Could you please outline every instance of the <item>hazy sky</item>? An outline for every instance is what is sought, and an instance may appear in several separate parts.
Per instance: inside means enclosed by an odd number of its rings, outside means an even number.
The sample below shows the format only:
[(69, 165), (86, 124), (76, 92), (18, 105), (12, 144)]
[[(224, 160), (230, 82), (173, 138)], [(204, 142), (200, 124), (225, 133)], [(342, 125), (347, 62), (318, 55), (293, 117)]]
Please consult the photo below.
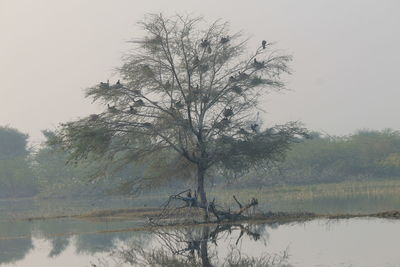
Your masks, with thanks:
[(243, 30), (254, 37), (249, 45), (258, 45), (261, 39), (277, 42), (275, 47), (294, 55), (292, 66), (295, 74), (286, 78), (288, 87), (293, 90), (282, 94), (270, 94), (262, 104), (267, 113), (263, 115), (267, 124), (280, 123), (291, 120), (300, 120), (311, 129), (342, 135), (364, 128), (376, 129), (391, 128), (400, 130), (400, 15), (400, 1), (336, 0), (274, 0), (252, 0), (244, 1), (222, 0), (159, 0), (155, 1), (115, 0), (0, 0), (0, 125), (9, 125), (30, 134), (33, 141), (41, 140), (41, 129), (54, 129), (59, 123), (95, 112), (97, 108), (84, 99), (83, 89), (107, 79), (115, 80), (116, 74), (114, 69), (120, 65), (122, 55), (129, 50), (128, 40), (140, 35), (141, 31), (136, 23), (144, 14), (164, 12), (167, 16), (182, 12), (203, 15), (210, 21), (219, 18), (229, 21), (234, 31)]

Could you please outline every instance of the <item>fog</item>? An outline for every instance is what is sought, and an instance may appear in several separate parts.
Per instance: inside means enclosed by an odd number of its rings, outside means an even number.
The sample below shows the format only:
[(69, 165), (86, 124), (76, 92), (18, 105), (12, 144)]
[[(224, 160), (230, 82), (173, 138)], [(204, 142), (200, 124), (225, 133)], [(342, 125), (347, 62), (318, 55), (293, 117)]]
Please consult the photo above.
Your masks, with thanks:
[(117, 75), (115, 70), (121, 63), (121, 57), (131, 49), (128, 41), (143, 34), (136, 23), (147, 13), (164, 13), (169, 16), (178, 13), (202, 15), (209, 21), (220, 18), (229, 21), (233, 31), (242, 30), (252, 36), (249, 46), (254, 47), (263, 39), (277, 43), (274, 47), (294, 56), (292, 64), (293, 75), (285, 78), (289, 90), (283, 93), (268, 95), (263, 101), (262, 107), (266, 112), (263, 116), (267, 124), (279, 123), (294, 120), (301, 120), (308, 128), (333, 134), (344, 135), (363, 128), (376, 129), (390, 128), (400, 129), (399, 113), (400, 55), (400, 18), (398, 14), (400, 2), (394, 0), (376, 1), (355, 0), (345, 1), (288, 1), (284, 0), (276, 1), (259, 0), (247, 1), (199, 1), (177, 0), (164, 1), (102, 0), (73, 0), (65, 1), (43, 0), (0, 0), (0, 125), (9, 125), (30, 134), (32, 143), (41, 141), (41, 129), (52, 129), (62, 122), (92, 113), (99, 109), (84, 98), (83, 89), (104, 80), (116, 81)]

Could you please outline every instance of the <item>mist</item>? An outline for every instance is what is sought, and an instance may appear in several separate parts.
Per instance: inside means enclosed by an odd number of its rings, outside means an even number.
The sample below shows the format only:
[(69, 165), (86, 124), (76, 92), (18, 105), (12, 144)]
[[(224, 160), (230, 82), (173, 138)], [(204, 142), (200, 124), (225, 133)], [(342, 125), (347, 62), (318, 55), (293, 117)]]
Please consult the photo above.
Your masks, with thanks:
[(398, 88), (400, 77), (397, 66), (400, 61), (400, 53), (398, 49), (400, 42), (398, 9), (400, 4), (396, 1), (348, 1), (344, 2), (330, 1), (253, 1), (243, 2), (221, 1), (153, 1), (149, 2), (129, 1), (52, 1), (48, 0), (30, 1), (4, 1), (0, 1), (0, 68), (1, 86), (0, 125), (9, 125), (29, 134), (33, 143), (43, 140), (41, 130), (55, 128), (60, 123), (98, 111), (99, 107), (84, 98), (84, 89), (106, 79), (114, 81), (118, 78), (115, 69), (121, 65), (122, 58), (132, 47), (128, 41), (143, 35), (137, 23), (147, 13), (164, 13), (169, 16), (178, 13), (204, 15), (207, 21), (218, 19), (229, 21), (233, 30), (250, 33), (252, 38), (250, 44), (255, 48), (263, 38), (276, 43), (276, 47), (294, 56), (291, 67), (294, 75), (284, 77), (288, 90), (278, 94), (271, 93), (264, 100), (262, 115), (267, 125), (289, 121), (302, 121), (308, 128), (332, 134), (343, 135), (365, 128), (379, 130), (386, 128), (399, 129), (400, 125), (397, 115), (400, 111), (397, 100), (400, 96)]

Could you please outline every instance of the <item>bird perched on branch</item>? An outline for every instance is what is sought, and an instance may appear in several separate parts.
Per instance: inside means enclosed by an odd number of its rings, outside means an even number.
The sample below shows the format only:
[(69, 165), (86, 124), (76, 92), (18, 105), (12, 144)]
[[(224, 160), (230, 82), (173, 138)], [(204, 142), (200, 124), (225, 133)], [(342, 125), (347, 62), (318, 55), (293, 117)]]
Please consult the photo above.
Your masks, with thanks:
[(100, 82), (100, 88), (103, 89), (108, 89), (109, 87), (109, 81), (108, 79), (106, 83), (102, 82)]
[(193, 61), (193, 65), (196, 66), (198, 65), (200, 61), (198, 56), (195, 56), (194, 60)]
[(181, 101), (179, 101), (175, 103), (175, 107), (179, 109), (184, 108), (184, 104), (181, 103)]
[(123, 86), (120, 81), (119, 79), (113, 87), (116, 89), (122, 88)]
[(265, 49), (267, 44), (267, 42), (268, 41), (264, 40), (262, 42), (262, 48)]
[(226, 108), (228, 109), (225, 109), (223, 113), (224, 117), (230, 117), (234, 115), (233, 110), (230, 108)]
[(220, 41), (221, 44), (225, 44), (229, 42), (230, 40), (229, 36), (225, 36), (227, 37), (222, 37)]
[(255, 123), (253, 125), (252, 123), (250, 127), (253, 132), (256, 133), (259, 131), (259, 124)]
[(210, 44), (210, 43), (207, 39), (203, 40), (202, 38), (200, 45), (201, 47), (205, 49), (206, 48), (211, 45)]
[(261, 69), (265, 67), (264, 61), (260, 62), (256, 60), (258, 59), (254, 58), (254, 61), (253, 66), (257, 69)]
[(137, 112), (136, 108), (135, 110), (133, 106), (130, 106), (129, 112), (132, 114), (136, 114)]
[(144, 106), (144, 101), (141, 99), (135, 101), (134, 99), (134, 103), (133, 106), (136, 107)]
[(107, 105), (108, 111), (111, 112), (116, 112), (117, 110), (115, 106), (110, 106), (108, 103)]

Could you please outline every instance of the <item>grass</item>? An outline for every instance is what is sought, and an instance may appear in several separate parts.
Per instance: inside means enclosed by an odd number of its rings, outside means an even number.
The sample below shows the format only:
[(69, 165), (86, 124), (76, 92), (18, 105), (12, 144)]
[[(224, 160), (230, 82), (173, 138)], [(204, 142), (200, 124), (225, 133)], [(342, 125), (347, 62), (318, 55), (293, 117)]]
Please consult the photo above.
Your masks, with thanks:
[(240, 200), (244, 202), (253, 197), (257, 198), (260, 204), (261, 210), (288, 211), (297, 211), (299, 210), (317, 212), (344, 212), (348, 211), (353, 212), (360, 209), (366, 212), (376, 212), (391, 209), (400, 209), (400, 180), (382, 180), (378, 181), (351, 181), (338, 183), (305, 185), (297, 186), (282, 186), (268, 187), (253, 189), (228, 189), (217, 191), (213, 191), (208, 194), (209, 199), (215, 198), (217, 202), (221, 203), (226, 206), (235, 206), (231, 195), (235, 195)]
[[(377, 181), (353, 181), (338, 183), (295, 186), (281, 186), (246, 189), (221, 189), (217, 191), (215, 188), (208, 193), (208, 200), (216, 199), (216, 203), (226, 207), (238, 208), (232, 197), (234, 194), (243, 204), (253, 197), (258, 198), (260, 211), (266, 211), (271, 210), (276, 212), (281, 211), (287, 212), (308, 211), (322, 214), (365, 213), (376, 213), (391, 210), (400, 210), (400, 180), (381, 180)], [(129, 214), (136, 213), (142, 217), (149, 216), (168, 198), (168, 193), (160, 194), (145, 194), (136, 198), (130, 197), (109, 197), (97, 199), (30, 199), (0, 200), (0, 220), (21, 219), (33, 219), (58, 218), (81, 215), (94, 218), (108, 216), (116, 219), (130, 216)]]
[(337, 183), (294, 186), (282, 186), (266, 187), (259, 189), (246, 189), (236, 190), (238, 189), (223, 190), (209, 194), (212, 197), (218, 197), (224, 200), (231, 198), (233, 194), (239, 197), (241, 196), (245, 199), (249, 197), (255, 197), (262, 201), (275, 200), (307, 200), (322, 197), (340, 197), (338, 198), (352, 197), (356, 195), (371, 196), (400, 195), (400, 180), (383, 180), (381, 181), (353, 181)]

